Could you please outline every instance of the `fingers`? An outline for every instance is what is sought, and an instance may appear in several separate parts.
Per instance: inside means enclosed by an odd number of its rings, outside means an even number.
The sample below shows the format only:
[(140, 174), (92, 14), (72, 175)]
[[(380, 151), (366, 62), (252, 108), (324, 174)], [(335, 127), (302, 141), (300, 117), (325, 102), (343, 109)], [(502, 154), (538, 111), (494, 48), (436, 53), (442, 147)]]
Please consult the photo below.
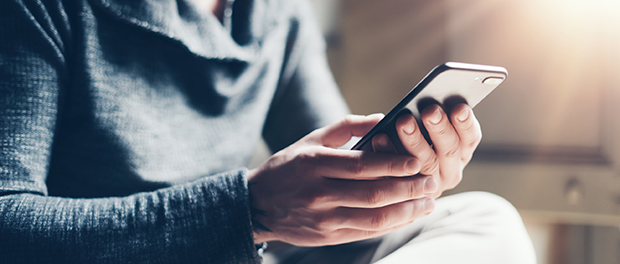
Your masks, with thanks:
[(452, 109), (451, 114), (451, 121), (459, 136), (460, 140), (462, 159), (463, 163), (468, 163), (473, 155), (473, 153), (479, 144), (482, 137), (482, 134), (479, 122), (477, 121), (471, 108), (465, 104), (459, 104)]
[(421, 167), (419, 160), (414, 157), (399, 155), (360, 151), (355, 151), (331, 149), (325, 149), (319, 154), (312, 157), (314, 161), (311, 165), (314, 170), (319, 174), (325, 177), (332, 178), (366, 180), (386, 176), (408, 176), (418, 174)]
[(421, 112), (421, 117), (432, 141), (439, 163), (441, 180), (444, 189), (449, 189), (454, 187), (461, 180), (462, 170), (461, 160), (462, 156), (459, 136), (443, 110), (437, 105), (430, 105)]
[(413, 116), (405, 115), (400, 116), (396, 123), (397, 131), (405, 149), (413, 156), (417, 157), (422, 164), (420, 174), (431, 175), (439, 175), (443, 191), (454, 187), (461, 181), (463, 165), (468, 163), (480, 141), (481, 137), (480, 127), (470, 107), (465, 104), (459, 104), (452, 109), (450, 119), (438, 104), (429, 106), (421, 112), (421, 119), (433, 143), (433, 148), (428, 144), (422, 135)]
[(412, 115), (408, 114), (404, 114), (399, 117), (396, 122), (396, 129), (400, 139), (404, 147), (411, 155), (416, 157), (421, 162), (422, 166), (419, 173), (426, 175), (434, 175), (438, 170), (439, 162), (435, 152), (427, 142), (417, 126), (417, 123)]
[[(430, 198), (426, 198), (417, 200), (405, 202), (400, 204), (378, 209), (364, 209), (342, 208), (342, 211), (333, 211), (337, 213), (342, 213), (347, 215), (342, 222), (342, 226), (349, 226), (351, 227), (342, 228), (332, 231), (328, 238), (338, 239), (340, 244), (380, 236), (395, 231), (413, 223), (416, 220), (429, 214), (434, 210), (435, 204), (434, 200)], [(330, 220), (337, 223), (340, 218), (331, 218), (327, 217), (325, 222), (329, 223)]]
[(435, 179), (431, 176), (419, 177), (421, 176), (412, 176), (414, 177), (394, 178), (386, 178), (370, 181), (330, 180), (324, 184), (325, 194), (321, 201), (329, 206), (364, 208), (377, 208), (431, 195), (437, 191), (438, 185)]
[(331, 226), (341, 228), (348, 228), (360, 230), (376, 231), (380, 231), (410, 223), (417, 219), (429, 214), (434, 210), (435, 204), (433, 199), (428, 197), (419, 199), (407, 201), (378, 208), (355, 208), (341, 207), (331, 211), (328, 216), (323, 219), (322, 223)]
[(358, 136), (360, 137), (364, 135), (383, 118), (383, 114), (374, 114), (369, 116), (349, 115), (335, 123), (314, 131), (309, 135), (308, 139), (326, 147), (333, 148), (339, 147), (345, 144), (350, 140), (352, 136)]

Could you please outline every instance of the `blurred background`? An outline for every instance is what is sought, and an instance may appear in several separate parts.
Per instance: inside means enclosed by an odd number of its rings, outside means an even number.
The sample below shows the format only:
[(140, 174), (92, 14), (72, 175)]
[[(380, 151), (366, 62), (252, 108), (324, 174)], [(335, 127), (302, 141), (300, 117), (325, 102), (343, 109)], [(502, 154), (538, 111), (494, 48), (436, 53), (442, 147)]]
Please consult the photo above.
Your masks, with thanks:
[(338, 83), (353, 112), (357, 114), (386, 113), (434, 66), (449, 61), (456, 61), (504, 66), (509, 72), (508, 80), (476, 107), (475, 111), (483, 129), (483, 140), (471, 163), (466, 170), (463, 182), (453, 193), (471, 190), (485, 190), (501, 195), (513, 203), (521, 213), (536, 247), (539, 263), (576, 263), (583, 264), (620, 263), (620, 119), (620, 54), (620, 0), (428, 0), (424, 1), (392, 0), (312, 0), (327, 40), (330, 63)]

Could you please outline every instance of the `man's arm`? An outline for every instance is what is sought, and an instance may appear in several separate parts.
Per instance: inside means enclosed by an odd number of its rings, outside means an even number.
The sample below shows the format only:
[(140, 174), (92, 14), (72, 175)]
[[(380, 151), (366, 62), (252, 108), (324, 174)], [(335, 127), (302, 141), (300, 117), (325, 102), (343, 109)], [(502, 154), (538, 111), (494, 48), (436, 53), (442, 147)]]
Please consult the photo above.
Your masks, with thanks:
[(219, 174), (187, 184), (119, 198), (77, 199), (47, 196), (46, 179), (61, 97), (69, 79), (66, 54), (71, 44), (69, 23), (60, 2), (27, 0), (0, 0), (0, 100), (0, 262), (5, 263), (147, 263), (259, 263), (251, 231), (246, 172), (242, 170)]

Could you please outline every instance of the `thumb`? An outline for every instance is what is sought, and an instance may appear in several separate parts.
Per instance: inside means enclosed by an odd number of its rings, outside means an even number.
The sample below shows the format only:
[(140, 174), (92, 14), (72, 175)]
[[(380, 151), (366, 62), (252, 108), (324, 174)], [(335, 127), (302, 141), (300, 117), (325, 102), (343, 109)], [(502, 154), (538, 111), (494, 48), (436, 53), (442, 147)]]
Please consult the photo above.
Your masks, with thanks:
[(368, 116), (354, 115), (349, 115), (338, 121), (315, 131), (308, 136), (314, 141), (326, 147), (333, 148), (339, 147), (345, 144), (354, 136), (362, 137), (371, 130), (384, 116), (383, 114), (373, 114)]

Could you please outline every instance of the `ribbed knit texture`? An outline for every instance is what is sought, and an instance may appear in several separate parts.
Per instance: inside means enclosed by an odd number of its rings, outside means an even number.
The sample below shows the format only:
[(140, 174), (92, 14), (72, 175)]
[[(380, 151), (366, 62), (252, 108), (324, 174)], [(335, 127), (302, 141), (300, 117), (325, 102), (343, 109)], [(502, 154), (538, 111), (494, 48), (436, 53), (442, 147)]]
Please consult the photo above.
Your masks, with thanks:
[(179, 0), (1, 0), (0, 5), (0, 263), (260, 263), (253, 243), (245, 165), (262, 135), (273, 151), (285, 147), (313, 129), (328, 124), (348, 112), (327, 67), (322, 39), (307, 4), (289, 0), (273, 1), (238, 0), (233, 6), (232, 29), (226, 30), (214, 16), (198, 12), (191, 3)]

